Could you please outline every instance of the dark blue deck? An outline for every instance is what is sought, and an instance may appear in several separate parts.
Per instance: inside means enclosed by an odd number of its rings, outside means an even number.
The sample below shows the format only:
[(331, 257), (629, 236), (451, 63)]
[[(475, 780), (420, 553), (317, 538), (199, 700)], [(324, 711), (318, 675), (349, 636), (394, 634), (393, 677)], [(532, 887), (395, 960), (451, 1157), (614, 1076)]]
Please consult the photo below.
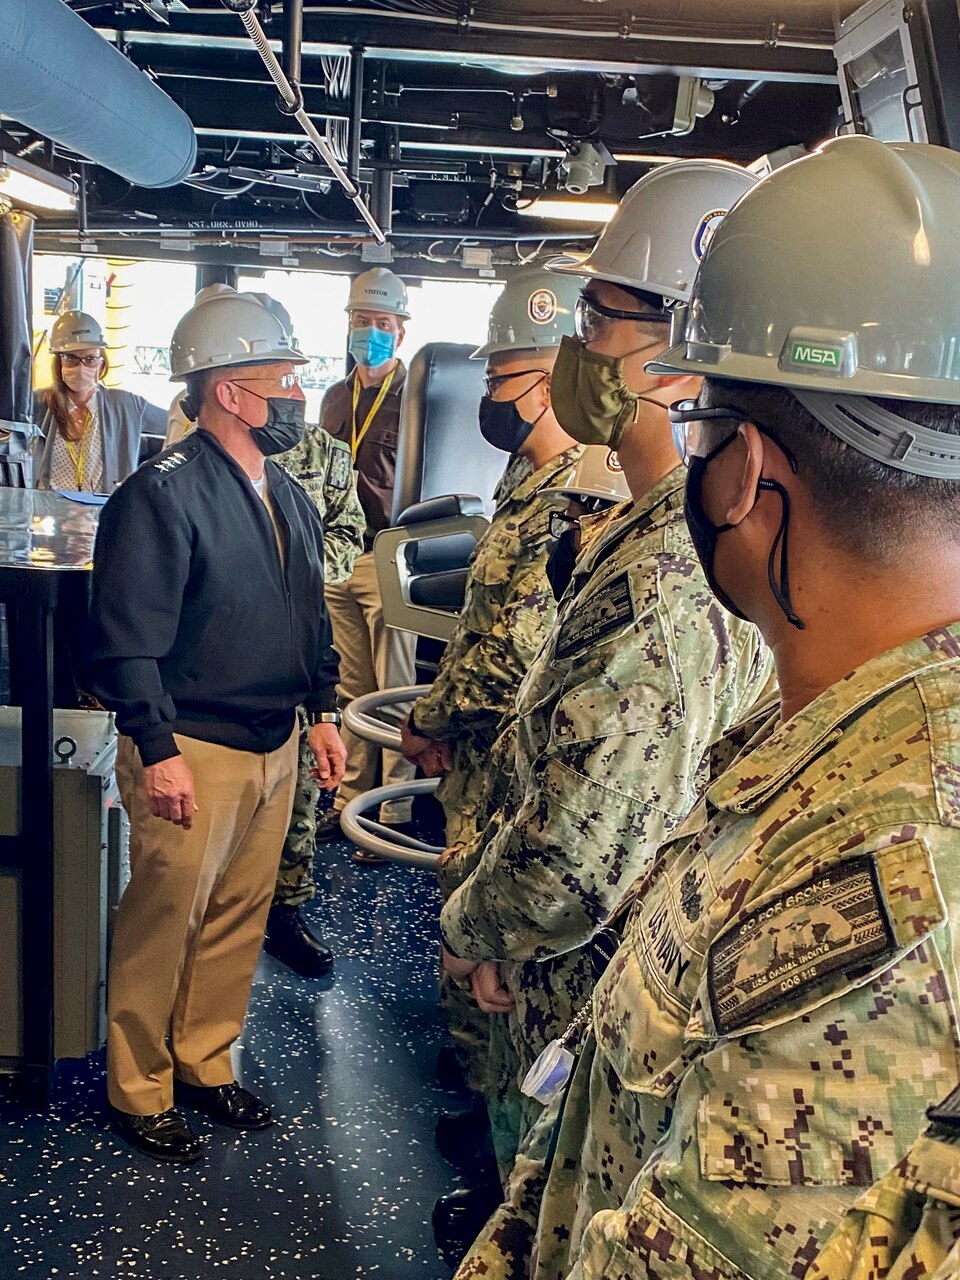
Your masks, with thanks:
[(261, 958), (240, 1052), (239, 1078), (273, 1105), (280, 1123), (263, 1133), (236, 1136), (197, 1116), (210, 1141), (207, 1159), (186, 1169), (155, 1164), (105, 1130), (102, 1054), (86, 1062), (61, 1064), (51, 1105), (43, 1114), (0, 1101), (0, 1280), (84, 1280), (129, 1277), (133, 1280), (293, 1280), (377, 1277), (383, 1280), (442, 1280), (450, 1272), (438, 1259), (429, 1223), (433, 1201), (453, 1183), (452, 1172), (434, 1149), (433, 1132), (437, 1111), (452, 1101), (435, 1083), (434, 1066), (443, 1031), (436, 1006), (437, 890), (432, 875), (393, 865), (366, 869), (350, 862), (348, 844), (321, 849), (317, 862), (318, 897), (306, 913), (337, 951), (333, 976), (319, 981), (301, 980), (267, 956)]

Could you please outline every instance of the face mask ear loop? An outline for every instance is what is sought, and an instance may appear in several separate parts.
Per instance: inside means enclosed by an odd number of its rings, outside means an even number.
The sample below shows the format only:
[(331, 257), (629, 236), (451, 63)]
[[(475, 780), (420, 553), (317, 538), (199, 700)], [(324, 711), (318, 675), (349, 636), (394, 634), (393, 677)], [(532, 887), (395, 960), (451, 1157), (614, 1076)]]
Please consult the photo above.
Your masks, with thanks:
[[(768, 563), (768, 580), (771, 591), (779, 606), (791, 624), (799, 630), (805, 629), (805, 623), (796, 615), (791, 602), (789, 584), (788, 539), (790, 508), (790, 498), (785, 488), (777, 482), (761, 479), (758, 488), (779, 493), (782, 506), (782, 515), (780, 525), (771, 547)], [(779, 584), (775, 571), (778, 546), (780, 551), (779, 562)]]

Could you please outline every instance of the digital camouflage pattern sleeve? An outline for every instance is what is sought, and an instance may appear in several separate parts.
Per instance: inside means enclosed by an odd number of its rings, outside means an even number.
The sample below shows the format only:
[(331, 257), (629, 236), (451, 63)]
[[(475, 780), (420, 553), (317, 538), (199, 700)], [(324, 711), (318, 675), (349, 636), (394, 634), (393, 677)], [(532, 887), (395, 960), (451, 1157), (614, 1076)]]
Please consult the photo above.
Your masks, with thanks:
[(546, 575), (546, 561), (554, 541), (549, 532), (550, 512), (556, 508), (543, 491), (567, 478), (582, 450), (579, 446), (562, 453), (526, 477), (500, 499), (490, 525), (476, 547), (469, 568), (464, 602), (454, 634), (445, 649), (432, 690), (415, 704), (416, 727), (428, 737), (455, 741), (460, 735), (482, 729), (491, 742), (504, 715), (512, 711), (518, 687), (552, 623), (557, 608)]
[(349, 447), (334, 438), (320, 426), (309, 424), (299, 445), (281, 456), (279, 460), (301, 484), (315, 504), (323, 521), (326, 582), (339, 583), (349, 577), (362, 550), (366, 520), (358, 497)]
[(898, 1164), (855, 1201), (806, 1274), (805, 1280), (957, 1280), (960, 1272), (960, 1088), (939, 1105), (951, 1115), (950, 1124), (933, 1123)]

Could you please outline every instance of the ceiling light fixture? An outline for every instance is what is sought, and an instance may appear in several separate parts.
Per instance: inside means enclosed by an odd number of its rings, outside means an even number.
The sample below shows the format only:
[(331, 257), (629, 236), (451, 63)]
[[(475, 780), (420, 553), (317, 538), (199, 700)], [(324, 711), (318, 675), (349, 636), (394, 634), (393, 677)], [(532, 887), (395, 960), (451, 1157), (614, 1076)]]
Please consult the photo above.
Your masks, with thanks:
[(68, 212), (76, 210), (77, 198), (74, 182), (51, 173), (29, 162), (6, 152), (0, 151), (0, 198), (10, 202), (13, 206), (47, 211)]
[(610, 199), (566, 199), (558, 194), (536, 197), (530, 204), (518, 206), (516, 212), (525, 216), (554, 221), (574, 222), (597, 225), (607, 223), (612, 217), (618, 206), (617, 201)]

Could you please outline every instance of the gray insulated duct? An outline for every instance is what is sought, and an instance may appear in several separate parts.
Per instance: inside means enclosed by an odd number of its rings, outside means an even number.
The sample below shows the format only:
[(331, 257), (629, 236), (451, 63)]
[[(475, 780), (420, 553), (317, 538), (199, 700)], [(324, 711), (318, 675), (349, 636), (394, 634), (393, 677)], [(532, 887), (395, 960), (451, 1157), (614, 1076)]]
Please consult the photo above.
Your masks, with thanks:
[(144, 188), (173, 187), (192, 171), (196, 156), (196, 138), (190, 119), (160, 88), (60, 0), (0, 0), (0, 113)]

